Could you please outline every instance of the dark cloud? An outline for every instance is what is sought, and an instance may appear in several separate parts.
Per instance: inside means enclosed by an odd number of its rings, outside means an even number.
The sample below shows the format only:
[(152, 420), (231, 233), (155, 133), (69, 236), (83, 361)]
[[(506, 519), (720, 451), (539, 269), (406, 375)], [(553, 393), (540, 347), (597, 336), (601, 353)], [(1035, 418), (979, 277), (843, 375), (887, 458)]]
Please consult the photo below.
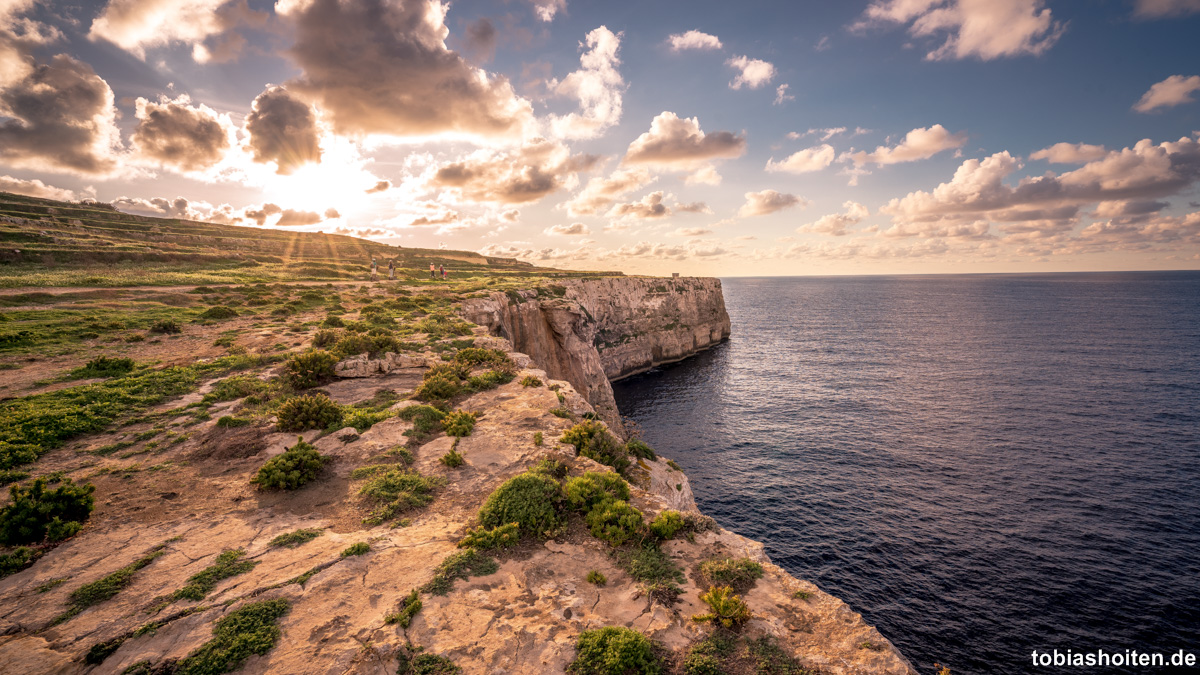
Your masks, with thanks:
[(8, 165), (53, 170), (66, 170), (94, 174), (107, 173), (116, 167), (113, 150), (120, 140), (115, 125), (116, 110), (113, 105), (113, 94), (107, 83), (95, 73), (91, 67), (64, 54), (53, 57), (48, 64), (30, 65), (28, 73), (0, 92), (0, 117), (11, 118), (0, 123), (0, 160)]
[(392, 183), (387, 180), (382, 180), (377, 182), (374, 186), (364, 191), (368, 194), (383, 192), (391, 189)]
[(325, 219), (332, 219), (341, 218), (340, 214), (338, 210), (334, 208), (328, 208), (324, 213)]
[(348, 3), (337, 0), (313, 0), (286, 13), (296, 26), (296, 41), (290, 52), (304, 73), (288, 85), (291, 90), (314, 99), (329, 116), (336, 131), (346, 134), (383, 134), (399, 136), (416, 136), (446, 132), (459, 132), (482, 136), (513, 136), (533, 117), (529, 103), (516, 97), (507, 78), (487, 75), (444, 46), (447, 31), (442, 20), (442, 8), (431, 0), (409, 0), (403, 3), (370, 0)]
[(497, 30), (490, 20), (486, 18), (481, 18), (466, 27), (464, 52), (474, 63), (485, 63), (493, 59), (497, 41)]
[(250, 136), (249, 144), (256, 162), (264, 163), (274, 161), (277, 166), (277, 173), (287, 175), (303, 164), (311, 162), (319, 162), (321, 157), (315, 117), (310, 106), (290, 95), (284, 88), (270, 87), (254, 100), (252, 112), (246, 117), (246, 129)]
[(566, 146), (541, 139), (537, 139), (512, 154), (479, 151), (465, 160), (443, 166), (436, 173), (432, 181), (435, 186), (460, 189), (464, 198), (472, 201), (517, 204), (534, 202), (563, 187), (568, 176), (589, 169), (599, 161), (599, 157), (591, 155), (570, 155)]
[(289, 209), (284, 209), (279, 220), (275, 225), (280, 227), (299, 226), (316, 224), (323, 221), (321, 214), (314, 212)]
[(671, 215), (671, 210), (663, 203), (664, 191), (656, 191), (646, 195), (640, 200), (636, 202), (617, 204), (608, 212), (607, 216), (617, 218), (627, 217), (643, 219), (649, 219), (665, 217)]
[(231, 145), (226, 127), (212, 110), (204, 106), (192, 107), (187, 96), (173, 101), (150, 102), (140, 97), (137, 101), (136, 117), (139, 121), (131, 138), (134, 145), (143, 156), (184, 171), (199, 171), (218, 163)]
[(282, 213), (282, 209), (278, 205), (271, 203), (266, 203), (259, 209), (247, 209), (243, 212), (245, 217), (255, 221), (260, 226), (264, 226), (266, 220), (269, 216)]

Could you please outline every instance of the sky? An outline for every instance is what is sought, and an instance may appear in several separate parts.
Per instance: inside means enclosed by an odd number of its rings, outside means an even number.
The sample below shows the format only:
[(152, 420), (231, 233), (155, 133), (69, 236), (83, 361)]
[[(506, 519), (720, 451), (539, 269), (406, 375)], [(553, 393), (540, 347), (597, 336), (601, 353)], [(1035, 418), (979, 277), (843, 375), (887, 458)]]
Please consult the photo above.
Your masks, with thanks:
[(109, 202), (130, 213), (275, 228), (350, 234), (402, 246), (471, 250), (561, 268), (710, 276), (1200, 269), (1200, 0), (849, 0), (845, 2), (496, 0), (120, 0), (78, 3), (43, 0), (0, 0), (0, 190), (53, 198)]

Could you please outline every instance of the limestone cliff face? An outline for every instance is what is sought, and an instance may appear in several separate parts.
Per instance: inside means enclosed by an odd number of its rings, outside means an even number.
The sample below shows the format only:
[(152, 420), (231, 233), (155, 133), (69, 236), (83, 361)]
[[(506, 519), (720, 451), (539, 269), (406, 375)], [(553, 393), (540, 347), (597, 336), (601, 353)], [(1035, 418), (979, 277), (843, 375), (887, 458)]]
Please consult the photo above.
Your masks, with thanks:
[(662, 364), (681, 360), (722, 341), (730, 336), (730, 322), (724, 303), (720, 281), (714, 278), (641, 278), (615, 277), (586, 280), (574, 280), (539, 290), (496, 293), (463, 302), (462, 313), (467, 320), (487, 327), (491, 333), (509, 339), (517, 350), (527, 354), (553, 377), (568, 381), (581, 392), (602, 418), (617, 427), (619, 416), (609, 383)]

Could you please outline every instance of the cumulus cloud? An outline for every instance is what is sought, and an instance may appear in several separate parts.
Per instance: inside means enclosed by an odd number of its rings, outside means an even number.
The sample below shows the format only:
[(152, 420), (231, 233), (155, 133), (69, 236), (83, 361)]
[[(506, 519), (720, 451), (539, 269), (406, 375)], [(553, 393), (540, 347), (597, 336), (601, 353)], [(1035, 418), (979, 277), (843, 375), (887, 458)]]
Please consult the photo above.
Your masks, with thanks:
[(564, 205), (568, 212), (573, 216), (598, 214), (623, 195), (638, 189), (653, 182), (655, 177), (645, 168), (617, 169), (607, 178), (597, 177), (591, 178), (582, 190), (572, 199)]
[(243, 215), (247, 218), (254, 221), (260, 226), (264, 226), (268, 217), (282, 213), (283, 209), (278, 205), (271, 203), (264, 203), (261, 208), (257, 209), (248, 208), (243, 211)]
[(135, 117), (138, 121), (131, 138), (134, 147), (141, 156), (182, 171), (202, 171), (220, 162), (232, 144), (232, 125), (227, 116), (222, 116), (203, 104), (194, 107), (186, 94), (172, 100), (162, 97), (155, 103), (139, 97), (136, 101)]
[(1173, 75), (1160, 82), (1154, 84), (1132, 108), (1138, 112), (1147, 113), (1159, 108), (1176, 106), (1177, 105), (1194, 102), (1193, 94), (1200, 90), (1200, 76), (1191, 76)]
[(752, 59), (744, 55), (730, 58), (725, 64), (741, 72), (729, 84), (731, 89), (737, 90), (745, 86), (751, 89), (757, 89), (769, 83), (776, 76), (776, 70), (773, 64), (759, 59)]
[(721, 131), (705, 134), (701, 129), (697, 118), (680, 118), (674, 112), (665, 111), (653, 119), (650, 130), (642, 134), (629, 145), (623, 163), (629, 165), (642, 165), (669, 170), (697, 168), (715, 159), (740, 157), (746, 150), (746, 137), (726, 131)]
[(115, 0), (111, 0), (93, 21), (88, 35), (91, 40), (106, 40), (145, 61), (147, 49), (181, 43), (191, 46), (193, 58), (200, 63), (229, 60), (236, 57), (245, 43), (245, 39), (230, 30), (242, 23), (260, 26), (266, 22), (268, 14), (250, 10), (245, 0)]
[(712, 234), (713, 230), (704, 228), (680, 228), (670, 233), (673, 236), (685, 237), (690, 238), (699, 237)]
[(829, 166), (835, 159), (836, 153), (833, 147), (827, 144), (803, 149), (778, 162), (771, 158), (767, 163), (765, 169), (770, 172), (784, 172), (798, 174), (819, 171)]
[(1043, 160), (1059, 164), (1081, 164), (1102, 158), (1108, 153), (1103, 145), (1093, 145), (1080, 143), (1076, 144), (1061, 142), (1030, 154), (1030, 159), (1037, 160)]
[(826, 234), (832, 236), (844, 236), (848, 234), (847, 228), (857, 224), (869, 215), (869, 210), (863, 205), (853, 201), (846, 201), (843, 205), (844, 213), (830, 214), (823, 216), (814, 222), (808, 223), (797, 228), (797, 232)]
[(229, 204), (216, 205), (203, 201), (193, 201), (183, 197), (177, 197), (172, 199), (162, 198), (138, 198), (122, 196), (111, 202), (112, 206), (122, 211), (138, 215), (227, 224), (235, 224), (243, 220)]
[(6, 175), (0, 175), (0, 191), (35, 197), (65, 201), (75, 201), (77, 197), (76, 193), (71, 190), (59, 188), (49, 185), (38, 179), (25, 180)]
[(788, 94), (789, 85), (785, 83), (778, 86), (776, 90), (776, 97), (773, 103), (775, 105), (781, 105), (786, 102), (795, 100), (795, 96)]
[(738, 215), (744, 217), (768, 215), (785, 209), (800, 206), (807, 206), (808, 201), (791, 194), (782, 193), (768, 189), (757, 192), (745, 192), (746, 203), (739, 209)]
[(296, 42), (288, 51), (303, 73), (286, 85), (291, 92), (314, 99), (329, 119), (335, 131), (348, 135), (376, 134), (405, 137), (455, 133), (481, 137), (519, 137), (533, 119), (529, 102), (516, 96), (507, 78), (486, 74), (446, 47), (445, 5), (436, 0), (411, 0), (401, 3), (384, 0), (363, 0), (351, 3), (334, 0), (291, 0), (277, 4), (279, 12), (295, 24)]
[(1098, 207), (1098, 212), (1108, 215), (1149, 211), (1154, 200), (1179, 193), (1200, 181), (1200, 142), (1186, 137), (1176, 142), (1154, 143), (1146, 138), (1132, 147), (1113, 151), (1070, 172), (1022, 178), (1014, 188), (1005, 180), (1022, 166), (1009, 152), (996, 153), (982, 160), (968, 159), (958, 169), (951, 180), (930, 191), (917, 191), (891, 201), (880, 210), (892, 216), (894, 225), (887, 233), (898, 236), (948, 236), (947, 232), (967, 230), (986, 233), (990, 223), (998, 223), (1003, 232), (1034, 235), (1065, 232), (1077, 223), (1081, 206), (1103, 202), (1126, 202)]
[(586, 40), (587, 51), (581, 56), (581, 69), (571, 73), (560, 82), (554, 83), (552, 89), (558, 95), (575, 99), (579, 102), (580, 112), (550, 117), (550, 123), (556, 136), (563, 138), (595, 138), (620, 121), (625, 83), (618, 69), (620, 62), (618, 55), (622, 33), (615, 34), (606, 27), (602, 26), (588, 33)]
[(44, 170), (102, 174), (116, 169), (116, 153), (120, 146), (119, 133), (115, 124), (117, 113), (111, 88), (90, 66), (65, 54), (56, 55), (46, 64), (37, 64), (24, 53), (19, 58), (25, 76), (11, 79), (0, 92), (0, 161), (9, 166)]
[(567, 0), (528, 0), (533, 4), (535, 13), (542, 22), (551, 22), (560, 11), (565, 12), (567, 7)]
[(569, 225), (563, 224), (558, 224), (546, 229), (544, 233), (553, 235), (576, 236), (587, 235), (591, 233), (590, 228), (586, 225), (582, 223), (574, 223)]
[(368, 194), (373, 194), (386, 191), (392, 188), (392, 183), (388, 180), (380, 180), (373, 186), (365, 191)]
[(874, 26), (892, 24), (908, 25), (909, 34), (916, 38), (945, 40), (925, 55), (930, 60), (977, 58), (986, 60), (1023, 55), (1040, 55), (1054, 45), (1065, 29), (1065, 25), (1055, 20), (1043, 0), (873, 0), (859, 20), (850, 27), (855, 31), (862, 31)]
[(279, 227), (286, 227), (312, 225), (322, 222), (325, 219), (317, 212), (288, 209), (284, 209), (279, 220), (274, 224)]
[(368, 238), (390, 236), (396, 236), (395, 231), (378, 228), (353, 228), (340, 226), (333, 229), (333, 233), (338, 234), (352, 236), (362, 238)]
[(695, 29), (682, 33), (669, 35), (668, 42), (672, 50), (676, 52), (687, 50), (717, 50), (722, 49), (723, 45), (717, 36), (705, 33)]
[(534, 202), (568, 185), (578, 172), (592, 168), (600, 158), (584, 154), (571, 155), (567, 147), (559, 143), (539, 138), (512, 152), (503, 152), (484, 149), (478, 150), (461, 161), (446, 164), (438, 169), (430, 181), (433, 186), (456, 189), (465, 200), (506, 204), (520, 204)]
[(691, 213), (712, 214), (713, 212), (711, 208), (704, 202), (694, 202), (690, 203), (678, 203), (674, 206), (676, 211), (682, 213)]
[(288, 175), (304, 164), (319, 162), (321, 157), (316, 119), (310, 106), (294, 97), (281, 87), (270, 87), (255, 98), (245, 124), (249, 138), (248, 145), (253, 154), (254, 161), (261, 163), (276, 162), (277, 174)]
[(328, 208), (324, 213), (324, 217), (327, 219), (336, 219), (341, 217), (340, 213), (337, 209), (333, 208)]
[(1141, 18), (1152, 19), (1173, 16), (1180, 16), (1200, 12), (1200, 0), (1135, 0), (1135, 15)]
[(614, 205), (606, 215), (611, 218), (624, 218), (651, 219), (665, 217), (671, 215), (671, 210), (663, 203), (664, 191), (656, 191), (645, 195), (640, 201)]
[(927, 159), (943, 151), (962, 147), (968, 138), (965, 132), (953, 134), (938, 123), (928, 128), (917, 128), (908, 132), (902, 142), (893, 147), (879, 146), (874, 151), (869, 153), (864, 151), (849, 153), (845, 156), (857, 165), (873, 164), (881, 166)]

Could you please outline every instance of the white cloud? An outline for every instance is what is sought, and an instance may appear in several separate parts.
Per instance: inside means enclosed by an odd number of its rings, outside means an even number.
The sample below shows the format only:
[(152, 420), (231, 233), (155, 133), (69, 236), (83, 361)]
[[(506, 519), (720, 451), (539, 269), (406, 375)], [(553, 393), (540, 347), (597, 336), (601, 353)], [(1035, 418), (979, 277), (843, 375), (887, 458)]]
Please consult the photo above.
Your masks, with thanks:
[(1180, 16), (1200, 12), (1200, 0), (1136, 0), (1135, 15), (1141, 18), (1159, 18), (1171, 16)]
[(551, 22), (560, 11), (565, 12), (567, 7), (567, 0), (529, 0), (534, 6), (535, 13), (542, 22)]
[(545, 234), (569, 236), (579, 236), (591, 234), (590, 228), (586, 225), (582, 223), (574, 223), (569, 225), (563, 224), (557, 224), (545, 230)]
[(829, 166), (835, 160), (836, 152), (832, 146), (826, 144), (803, 149), (794, 153), (785, 159), (777, 162), (770, 158), (765, 167), (767, 172), (784, 172), (798, 174), (819, 171)]
[(1173, 75), (1153, 85), (1132, 108), (1139, 112), (1146, 113), (1162, 107), (1170, 107), (1195, 101), (1192, 94), (1200, 90), (1200, 76), (1191, 76)]
[(1053, 46), (1065, 29), (1065, 25), (1055, 20), (1043, 0), (874, 0), (851, 29), (858, 32), (880, 24), (905, 24), (913, 38), (940, 39), (944, 36), (944, 41), (925, 55), (930, 60), (975, 58), (986, 60), (1023, 55), (1040, 55)]
[(38, 179), (26, 180), (20, 179), (7, 175), (0, 175), (0, 191), (35, 197), (65, 201), (74, 201), (79, 199), (73, 190), (59, 188), (49, 185)]
[(467, 201), (507, 204), (523, 204), (537, 201), (560, 189), (574, 187), (577, 173), (592, 168), (598, 160), (597, 156), (579, 154), (571, 155), (568, 147), (558, 142), (537, 138), (510, 153), (482, 148), (459, 160), (439, 167), (430, 179), (431, 186), (453, 189)]
[(668, 170), (683, 170), (700, 167), (715, 159), (740, 157), (746, 150), (746, 138), (727, 131), (719, 131), (706, 134), (701, 129), (697, 118), (680, 118), (674, 112), (665, 111), (654, 118), (649, 131), (642, 134), (629, 145), (622, 163), (632, 165), (646, 165)]
[(725, 63), (741, 72), (729, 84), (730, 88), (736, 90), (741, 89), (742, 85), (752, 89), (757, 89), (769, 83), (776, 75), (776, 70), (773, 64), (757, 59), (751, 59), (744, 55), (731, 58)]
[(680, 228), (670, 233), (671, 236), (674, 236), (690, 238), (699, 237), (712, 234), (712, 230), (704, 228)]
[(684, 33), (670, 35), (668, 41), (672, 50), (677, 52), (685, 50), (718, 50), (722, 48), (722, 44), (717, 36), (701, 32), (697, 30), (690, 30)]
[(597, 214), (605, 209), (619, 197), (651, 183), (655, 180), (650, 171), (644, 168), (617, 169), (607, 178), (595, 177), (590, 179), (583, 189), (571, 200), (565, 203), (564, 207), (573, 216)]
[(94, 20), (89, 31), (89, 38), (106, 40), (145, 61), (145, 49), (165, 46), (173, 42), (195, 45), (202, 43), (206, 38), (223, 30), (224, 26), (217, 14), (217, 9), (229, 0), (111, 0)]
[(581, 57), (581, 69), (571, 73), (560, 82), (554, 83), (553, 90), (558, 95), (576, 99), (582, 112), (550, 117), (550, 124), (559, 138), (595, 138), (620, 121), (625, 83), (618, 69), (620, 62), (618, 54), (623, 33), (613, 33), (604, 25), (589, 32), (585, 39), (588, 50)]
[(803, 207), (809, 205), (808, 201), (791, 194), (780, 193), (774, 190), (767, 189), (757, 192), (745, 192), (746, 203), (739, 209), (738, 215), (744, 217), (768, 215), (792, 207)]
[(848, 153), (844, 156), (853, 161), (857, 167), (870, 163), (880, 166), (927, 159), (943, 151), (962, 147), (968, 138), (965, 132), (953, 134), (938, 123), (928, 128), (916, 128), (907, 133), (904, 140), (894, 147), (878, 146), (871, 154), (864, 151)]
[(671, 215), (671, 210), (663, 203), (664, 197), (664, 191), (655, 191), (644, 196), (640, 201), (614, 205), (606, 215), (610, 218), (626, 218), (649, 219), (665, 217)]
[(776, 89), (776, 97), (774, 101), (774, 105), (781, 105), (787, 101), (794, 101), (795, 97), (787, 93), (789, 86), (787, 83), (779, 85)]
[(843, 205), (844, 213), (830, 214), (821, 217), (817, 221), (800, 226), (796, 231), (803, 233), (816, 233), (834, 236), (846, 236), (848, 232), (846, 228), (857, 224), (869, 215), (869, 210), (863, 205), (853, 201), (846, 201)]
[(1061, 142), (1030, 154), (1030, 159), (1037, 160), (1046, 160), (1052, 163), (1061, 164), (1081, 164), (1102, 158), (1108, 153), (1103, 145), (1076, 144)]

